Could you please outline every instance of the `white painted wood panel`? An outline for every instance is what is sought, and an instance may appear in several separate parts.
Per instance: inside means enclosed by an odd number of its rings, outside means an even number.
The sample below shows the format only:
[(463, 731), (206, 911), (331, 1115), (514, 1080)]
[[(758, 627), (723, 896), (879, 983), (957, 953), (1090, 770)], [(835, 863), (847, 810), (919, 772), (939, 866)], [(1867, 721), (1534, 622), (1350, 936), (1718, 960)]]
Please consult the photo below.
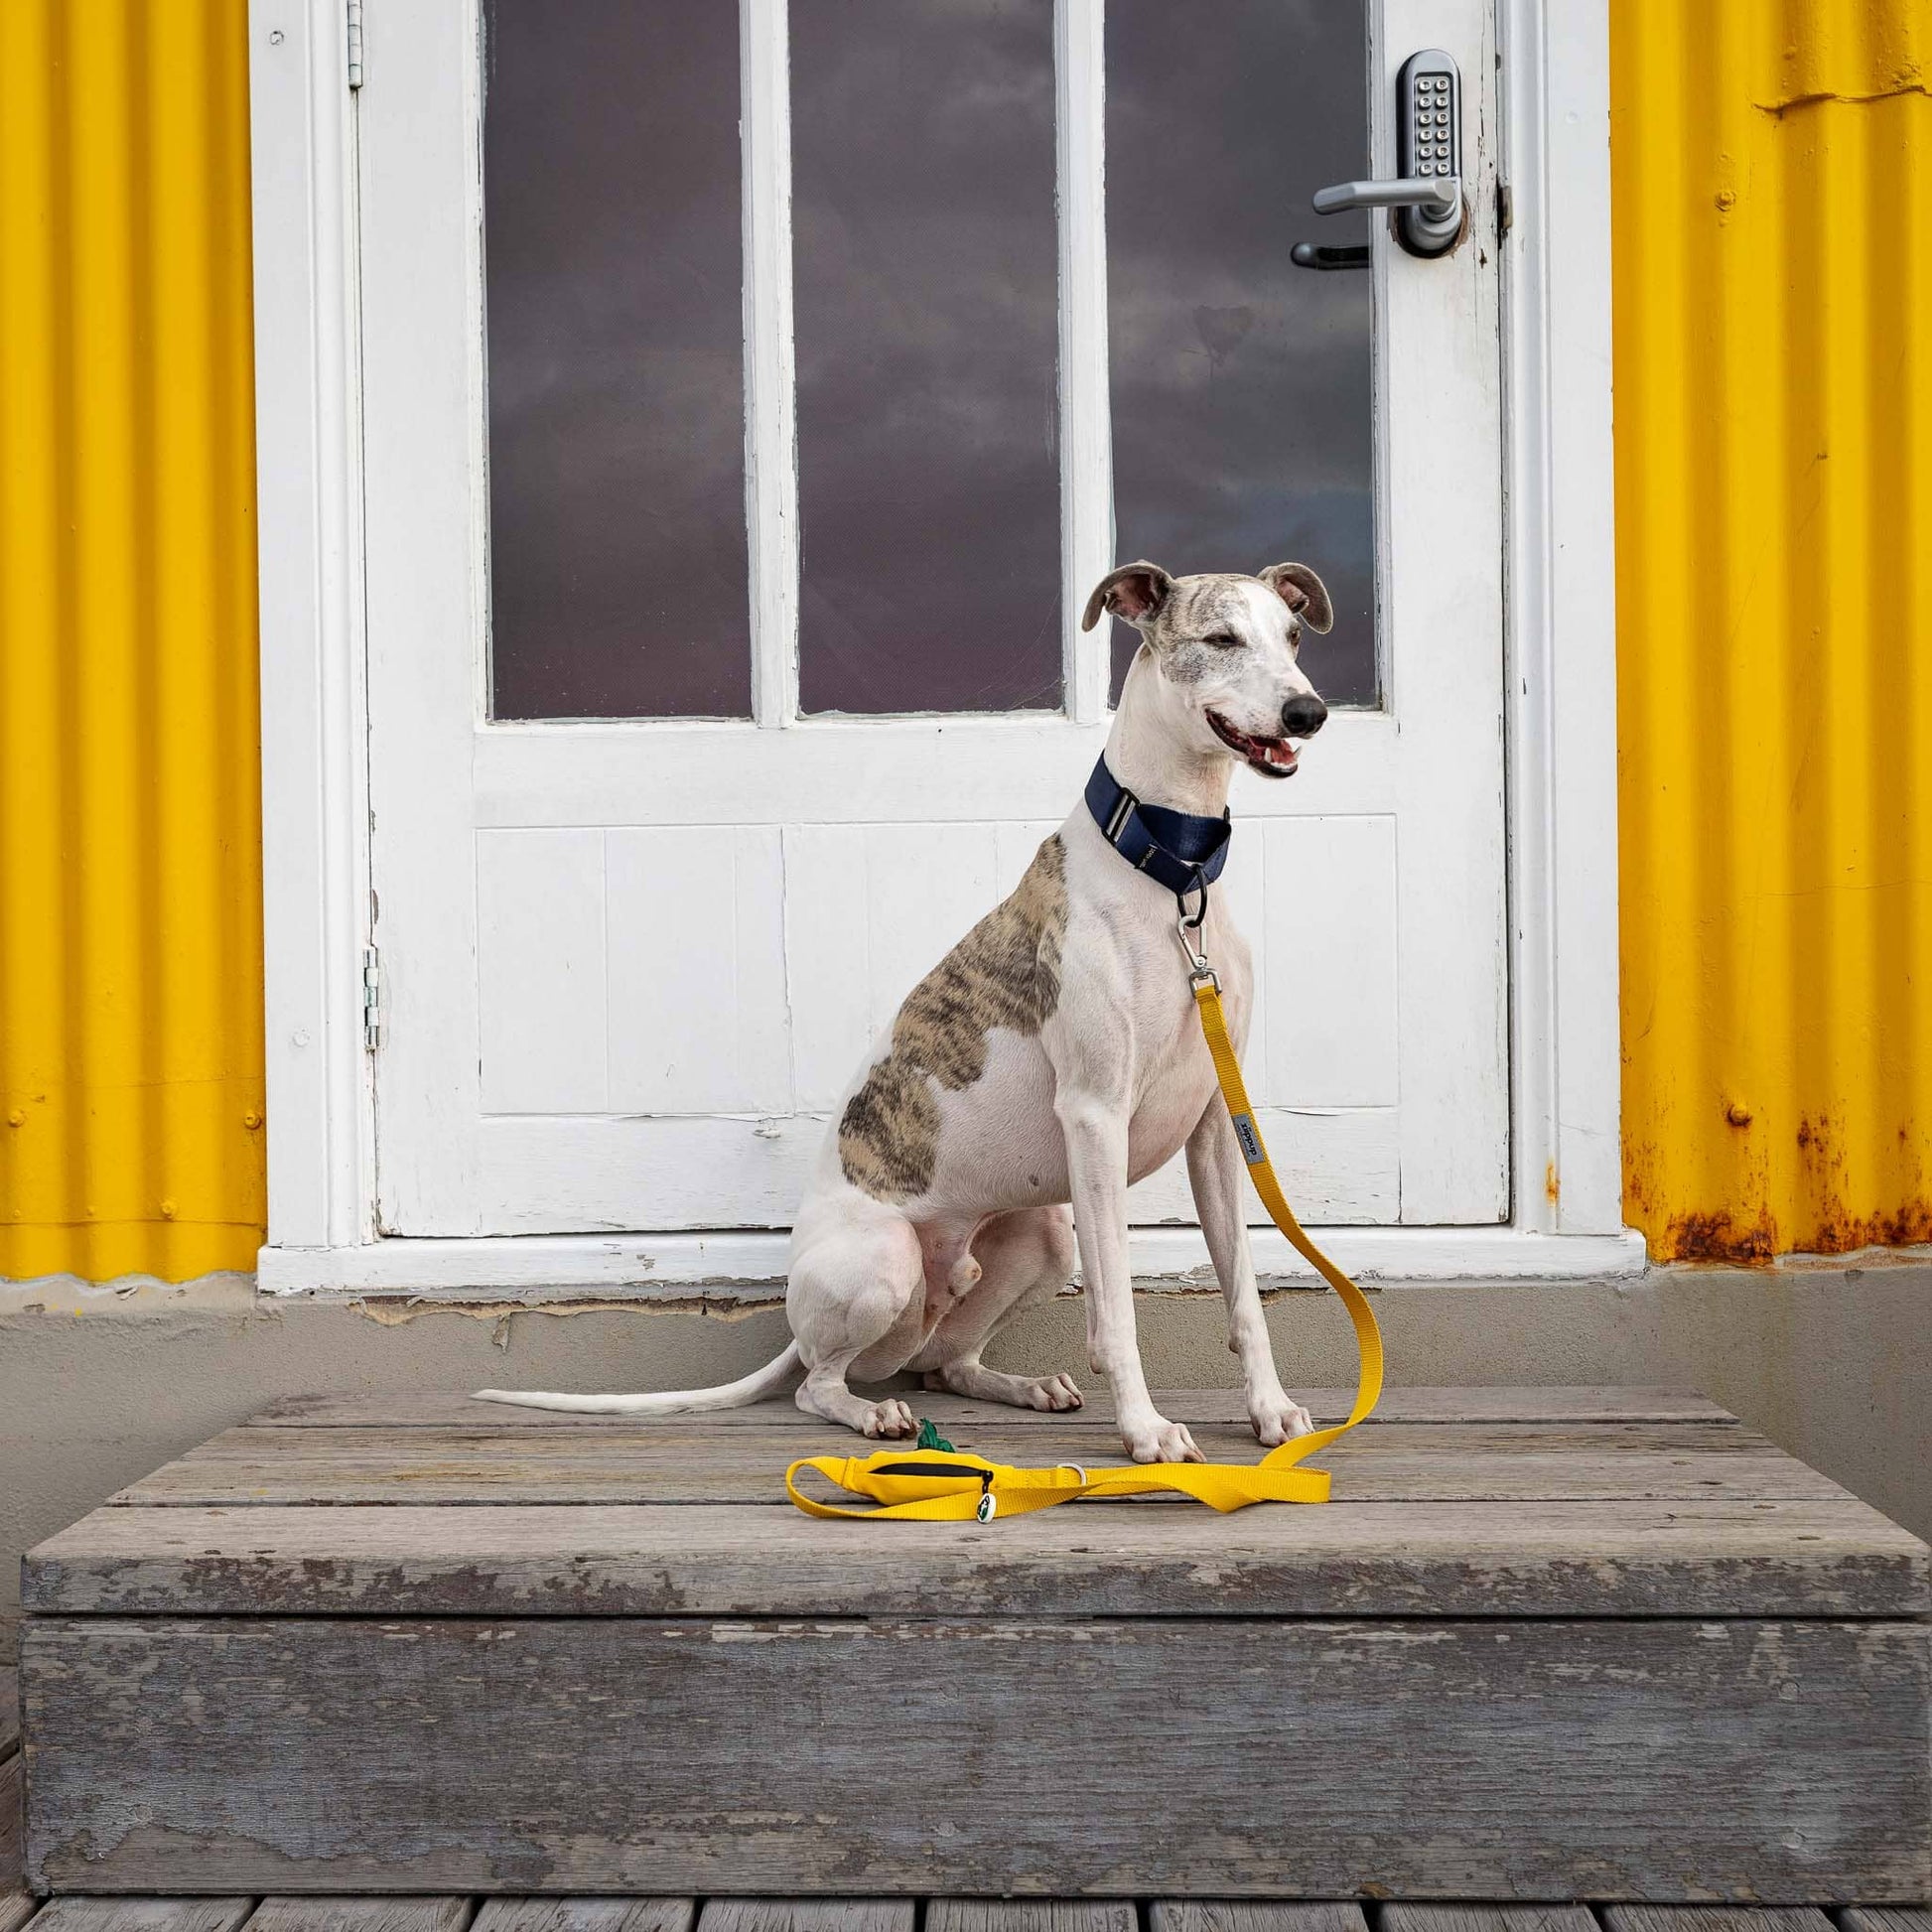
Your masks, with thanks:
[(1059, 403), (1062, 578), (1068, 593), (1063, 603), (1062, 648), (1068, 716), (1082, 725), (1104, 720), (1109, 706), (1111, 625), (1082, 631), (1080, 593), (1103, 577), (1115, 563), (1106, 263), (1104, 0), (1060, 0), (1055, 9), (1056, 164), (1059, 221)]
[(784, 868), (779, 835), (770, 827), (709, 827), (666, 832), (615, 829), (606, 832), (610, 1067), (607, 1104), (612, 1111), (683, 1115), (739, 1111), (786, 1112), (791, 1104), (784, 940)]
[[(490, 832), (479, 837), (485, 1101), (490, 1115), (541, 1115), (521, 1128), (499, 1120), (484, 1141), (484, 1166), (527, 1204), (503, 1210), (514, 1233), (613, 1226), (785, 1225), (837, 1103), (914, 983), (1016, 884), (1058, 821), (923, 825), (764, 827)], [(1257, 1005), (1246, 1052), (1270, 1145), (1306, 1213), (1337, 1225), (1394, 1218), (1401, 1198), (1394, 1089), (1393, 830), (1386, 819), (1320, 818), (1261, 823), (1236, 838), (1219, 891), (1255, 949)], [(1175, 1225), (1194, 1218), (1182, 1156), (1130, 1195), (1135, 1223)]]
[(844, 911), (851, 869), (862, 860), (863, 832), (857, 828), (793, 827), (784, 833), (787, 997), (791, 1016), (791, 1061), (795, 1102), (801, 1109), (831, 1109), (872, 1038), (869, 947), (849, 943), (849, 926)]
[[(1214, 890), (1251, 951), (1256, 1000), (1242, 1056), (1251, 1099), (1261, 1108), (1267, 1108), (1277, 1097), (1269, 1088), (1267, 1043), (1270, 1034), (1270, 965), (1266, 926), (1268, 848), (1262, 825), (1239, 826), (1230, 842), (1228, 862)], [(1256, 784), (1281, 782), (1258, 780)]]
[(791, 233), (791, 172), (787, 0), (740, 0), (743, 181), (744, 309), (746, 322), (747, 496), (755, 717), (761, 728), (783, 727), (796, 712), (799, 547)]
[[(474, 745), (477, 823), (484, 825), (683, 825), (717, 823), (720, 773), (731, 772), (731, 817), (736, 824), (871, 824), (902, 819), (976, 822), (1003, 815), (1058, 823), (1074, 803), (1105, 742), (1106, 728), (1027, 716), (806, 720), (779, 732), (713, 721), (492, 726), (476, 731)], [(1318, 813), (1386, 812), (1395, 809), (1401, 742), (1393, 720), (1382, 713), (1335, 713), (1292, 782), (1237, 775), (1232, 803), (1238, 821)]]
[(992, 825), (901, 824), (886, 826), (798, 826), (786, 831), (786, 946), (795, 1089), (802, 1108), (831, 1109), (913, 986), (1001, 897), (999, 829)]
[[(1389, 510), (1379, 541), (1386, 558), (1385, 629), (1391, 662), (1390, 694), (1403, 745), (1398, 785), (1400, 926), (1398, 972), (1402, 1037), (1402, 1219), (1421, 1223), (1505, 1219), (1509, 1205), (1504, 815), (1501, 379), (1498, 278), (1494, 271), (1497, 103), (1493, 19), (1488, 0), (1383, 0), (1377, 98), (1390, 101), (1395, 73), (1410, 50), (1436, 45), (1451, 53), (1462, 72), (1471, 241), (1437, 261), (1386, 250), (1386, 328), (1380, 336)], [(1392, 173), (1393, 143), (1386, 128), (1376, 136), (1382, 174)]]
[[(663, 1230), (789, 1226), (832, 1114), (826, 1112), (780, 1116), (510, 1116), (485, 1118), (477, 1137), (479, 1185), (491, 1190), (498, 1231), (509, 1235), (632, 1229), (647, 1208), (653, 1226)], [(1397, 1205), (1397, 1118), (1392, 1110), (1356, 1110), (1314, 1115), (1263, 1109), (1262, 1123), (1285, 1187), (1311, 1224), (1363, 1224), (1390, 1220)], [(1191, 1223), (1193, 1216), (1183, 1167), (1178, 1163), (1130, 1193), (1130, 1217), (1137, 1223)]]
[(482, 1106), (484, 1113), (574, 1114), (603, 1111), (609, 1103), (605, 918), (605, 835), (601, 830), (484, 831), (477, 838), (478, 1008), (481, 1038)]
[(885, 1031), (911, 988), (999, 901), (994, 828), (987, 824), (938, 826), (914, 823), (869, 827), (863, 834), (865, 865), (871, 1035)]
[[(1399, 1132), (1394, 1109), (1368, 1109), (1310, 1112), (1257, 1105), (1257, 1115), (1274, 1165), (1299, 1218), (1315, 1225), (1360, 1225), (1394, 1221), (1400, 1205)], [(1196, 1221), (1183, 1153), (1129, 1191), (1129, 1219), (1134, 1226), (1192, 1227)], [(1256, 1228), (1270, 1225), (1267, 1211), (1252, 1194), (1245, 1202), (1248, 1223)]]
[[(1397, 1050), (1395, 831), (1392, 819), (1371, 816), (1283, 819), (1249, 827), (1235, 837), (1218, 892), (1252, 947), (1257, 1001), (1243, 1060), (1272, 1154), (1298, 1149), (1297, 1211), (1338, 1223), (1397, 1217), (1402, 1199), (1397, 1125)], [(1130, 1194), (1130, 1212), (1137, 1225), (1193, 1219), (1183, 1155)], [(1258, 1200), (1249, 1201), (1250, 1220), (1258, 1226), (1268, 1219)]]
[(1260, 931), (1268, 967), (1259, 977), (1265, 1020), (1247, 1054), (1266, 1102), (1302, 1108), (1392, 1107), (1398, 1100), (1397, 896), (1396, 825), (1392, 816), (1289, 819), (1258, 828), (1265, 857)]
[(1059, 830), (1065, 819), (1062, 813), (1049, 819), (1000, 823), (994, 827), (996, 896), (1002, 899), (1016, 890), (1045, 840)]

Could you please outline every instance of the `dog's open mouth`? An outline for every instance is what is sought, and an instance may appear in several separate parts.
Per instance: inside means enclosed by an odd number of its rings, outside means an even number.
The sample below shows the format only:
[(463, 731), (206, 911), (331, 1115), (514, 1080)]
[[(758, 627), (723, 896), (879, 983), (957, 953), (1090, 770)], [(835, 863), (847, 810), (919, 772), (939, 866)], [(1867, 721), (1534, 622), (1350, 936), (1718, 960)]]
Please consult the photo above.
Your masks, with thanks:
[(1251, 768), (1273, 777), (1284, 777), (1292, 774), (1298, 767), (1299, 754), (1285, 738), (1266, 739), (1243, 733), (1211, 709), (1204, 713), (1210, 726), (1223, 743), (1245, 759)]

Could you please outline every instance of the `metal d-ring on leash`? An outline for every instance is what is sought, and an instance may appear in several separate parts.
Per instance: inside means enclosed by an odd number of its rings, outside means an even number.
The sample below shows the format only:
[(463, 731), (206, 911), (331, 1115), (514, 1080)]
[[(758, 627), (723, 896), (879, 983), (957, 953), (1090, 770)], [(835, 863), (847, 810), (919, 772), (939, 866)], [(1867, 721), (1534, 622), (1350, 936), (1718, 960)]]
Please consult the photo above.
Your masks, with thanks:
[[(863, 1457), (815, 1456), (794, 1460), (785, 1475), (787, 1494), (800, 1510), (815, 1517), (989, 1522), (997, 1516), (1025, 1513), (1069, 1501), (1169, 1491), (1186, 1494), (1224, 1513), (1259, 1501), (1325, 1502), (1331, 1493), (1329, 1472), (1299, 1466), (1370, 1416), (1380, 1396), (1384, 1370), (1383, 1345), (1372, 1310), (1361, 1290), (1305, 1234), (1281, 1188), (1256, 1121), (1222, 1011), (1218, 977), (1195, 938), (1205, 922), (1209, 875), (1200, 865), (1176, 888), (1176, 926), (1203, 1035), (1250, 1177), (1277, 1227), (1342, 1300), (1355, 1330), (1359, 1356), (1358, 1384), (1347, 1420), (1274, 1448), (1258, 1464), (1175, 1463), (1085, 1469), (1071, 1463), (1038, 1469), (1000, 1464), (952, 1449), (882, 1450)], [(798, 1489), (796, 1477), (809, 1467), (848, 1491), (871, 1498), (876, 1508), (854, 1509), (819, 1502)], [(1104, 830), (1113, 805), (1090, 788), (1088, 800)], [(1190, 916), (1185, 896), (1198, 888), (1198, 908)]]

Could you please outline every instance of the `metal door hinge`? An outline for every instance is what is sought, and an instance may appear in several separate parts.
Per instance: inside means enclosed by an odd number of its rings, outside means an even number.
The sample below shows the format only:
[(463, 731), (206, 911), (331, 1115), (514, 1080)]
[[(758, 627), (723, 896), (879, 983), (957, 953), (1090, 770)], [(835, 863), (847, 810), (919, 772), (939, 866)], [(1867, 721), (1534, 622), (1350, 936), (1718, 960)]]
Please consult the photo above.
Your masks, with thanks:
[(379, 1047), (381, 1029), (379, 954), (374, 946), (363, 948), (362, 965), (362, 995), (364, 1049), (372, 1053)]
[(346, 53), (347, 84), (350, 90), (359, 89), (363, 83), (363, 0), (346, 0)]

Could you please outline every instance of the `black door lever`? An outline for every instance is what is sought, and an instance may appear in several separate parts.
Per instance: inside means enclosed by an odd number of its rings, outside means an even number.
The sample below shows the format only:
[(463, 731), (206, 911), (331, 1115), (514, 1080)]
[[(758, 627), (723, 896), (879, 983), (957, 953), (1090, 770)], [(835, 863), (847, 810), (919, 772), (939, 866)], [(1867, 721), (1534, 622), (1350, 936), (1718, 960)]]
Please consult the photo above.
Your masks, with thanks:
[(1369, 268), (1373, 252), (1369, 246), (1328, 246), (1304, 242), (1294, 245), (1290, 258), (1297, 266), (1323, 271), (1330, 271)]

